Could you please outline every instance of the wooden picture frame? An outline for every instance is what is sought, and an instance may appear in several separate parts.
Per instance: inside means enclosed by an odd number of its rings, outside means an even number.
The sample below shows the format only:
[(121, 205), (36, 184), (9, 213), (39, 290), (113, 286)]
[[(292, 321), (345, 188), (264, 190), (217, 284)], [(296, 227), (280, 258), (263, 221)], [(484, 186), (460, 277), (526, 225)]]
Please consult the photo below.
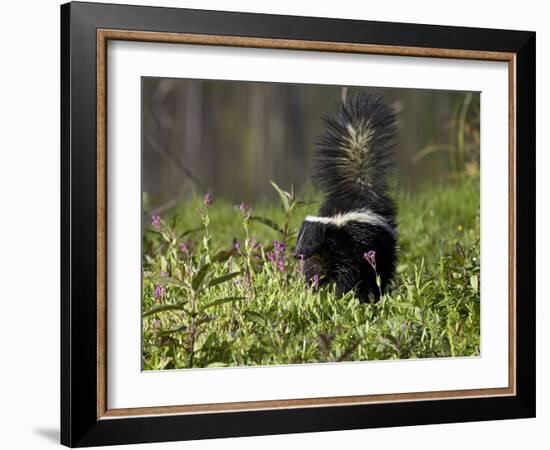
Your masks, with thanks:
[[(61, 443), (70, 446), (84, 446), (302, 432), (530, 417), (535, 414), (535, 33), (530, 32), (221, 12), (87, 3), (76, 2), (61, 6), (61, 208)], [(509, 382), (506, 388), (261, 401), (121, 409), (110, 409), (107, 403), (106, 316), (107, 231), (106, 227), (107, 133), (106, 102), (107, 94), (107, 43), (115, 40), (315, 51), (484, 60), (508, 62), (509, 72), (509, 204)]]

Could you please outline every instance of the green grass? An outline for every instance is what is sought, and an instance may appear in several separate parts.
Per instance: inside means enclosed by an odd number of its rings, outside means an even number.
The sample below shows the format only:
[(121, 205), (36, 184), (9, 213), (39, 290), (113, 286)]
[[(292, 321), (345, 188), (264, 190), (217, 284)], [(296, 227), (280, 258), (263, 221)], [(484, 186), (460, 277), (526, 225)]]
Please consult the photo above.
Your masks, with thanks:
[[(465, 178), (451, 184), (428, 187), (417, 193), (399, 195), (399, 262), (392, 288), (378, 304), (360, 304), (351, 292), (341, 299), (335, 299), (333, 286), (316, 290), (304, 281), (300, 271), (300, 262), (291, 258), (289, 252), (295, 242), (295, 232), (305, 215), (317, 211), (318, 204), (300, 204), (293, 193), (279, 192), (283, 205), (265, 202), (252, 206), (252, 210), (242, 214), (236, 206), (218, 199), (206, 209), (200, 197), (190, 200), (162, 219), (158, 231), (148, 224), (143, 239), (143, 369), (148, 370), (206, 367), (287, 364), (350, 360), (374, 360), (479, 355), (480, 334), (479, 273), (479, 178)], [(285, 240), (285, 235), (287, 242), (284, 273), (268, 259), (273, 240)], [(240, 251), (231, 251), (233, 238), (240, 242)], [(271, 219), (270, 226), (256, 221), (256, 217)], [(189, 246), (189, 254), (179, 248), (183, 241)]]

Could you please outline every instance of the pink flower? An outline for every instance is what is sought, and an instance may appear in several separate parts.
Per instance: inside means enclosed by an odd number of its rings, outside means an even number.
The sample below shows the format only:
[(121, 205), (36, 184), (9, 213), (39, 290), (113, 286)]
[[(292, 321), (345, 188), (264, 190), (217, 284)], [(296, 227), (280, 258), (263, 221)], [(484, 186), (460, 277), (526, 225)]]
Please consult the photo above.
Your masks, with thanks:
[(189, 254), (189, 247), (187, 243), (184, 242), (179, 245), (180, 252), (181, 250), (185, 255)]
[(207, 193), (204, 197), (203, 202), (206, 207), (207, 207), (210, 205), (214, 202), (214, 198), (212, 194), (211, 193)]
[(163, 285), (157, 284), (154, 289), (154, 298), (157, 299), (161, 298), (161, 297), (165, 296), (166, 292), (166, 290)]
[(268, 259), (271, 263), (276, 263), (277, 259), (278, 259), (276, 253), (274, 252), (267, 252), (266, 255)]
[(304, 268), (305, 264), (304, 255), (302, 254), (299, 255), (300, 260), (299, 267), (299, 273), (302, 274), (304, 273)]
[(159, 215), (152, 215), (151, 219), (151, 223), (154, 229), (159, 230), (161, 227), (161, 220)]
[(314, 274), (311, 278), (310, 281), (312, 285), (313, 288), (317, 288), (319, 285), (319, 276), (318, 274)]
[(240, 210), (242, 214), (246, 214), (249, 210), (249, 206), (243, 201), (242, 201), (239, 206), (239, 210)]
[(273, 241), (274, 247), (275, 252), (278, 254), (283, 253), (285, 250), (285, 244), (282, 242), (277, 241)]
[(372, 268), (376, 271), (376, 253), (374, 250), (370, 250), (370, 251), (364, 253), (363, 258), (370, 264)]

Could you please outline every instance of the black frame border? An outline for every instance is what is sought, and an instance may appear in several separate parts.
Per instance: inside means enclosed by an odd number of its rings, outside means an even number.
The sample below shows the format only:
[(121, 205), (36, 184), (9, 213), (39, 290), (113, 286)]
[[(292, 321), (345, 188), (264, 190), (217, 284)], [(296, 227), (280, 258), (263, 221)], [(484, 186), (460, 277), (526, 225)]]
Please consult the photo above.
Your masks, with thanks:
[[(535, 384), (535, 63), (536, 36), (534, 32), (288, 16), (75, 2), (61, 5), (61, 444), (73, 447), (321, 431), (534, 417), (536, 409)], [(97, 419), (97, 319), (96, 186), (96, 29), (112, 29), (185, 33), (415, 47), (507, 52), (516, 54), (516, 349), (516, 395), (510, 396), (286, 409), (103, 419)]]

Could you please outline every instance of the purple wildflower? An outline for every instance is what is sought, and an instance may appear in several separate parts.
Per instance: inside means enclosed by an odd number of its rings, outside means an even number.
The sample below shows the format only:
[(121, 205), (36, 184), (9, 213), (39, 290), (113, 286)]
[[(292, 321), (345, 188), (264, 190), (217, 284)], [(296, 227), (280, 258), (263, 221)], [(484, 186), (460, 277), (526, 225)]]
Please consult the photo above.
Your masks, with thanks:
[(239, 205), (239, 209), (242, 214), (245, 215), (249, 211), (249, 207), (243, 200)]
[(152, 321), (152, 325), (154, 329), (156, 329), (160, 328), (161, 324), (161, 321), (159, 319), (155, 319)]
[(159, 215), (152, 215), (151, 219), (151, 223), (154, 229), (159, 230), (161, 227), (161, 220)]
[(188, 256), (189, 253), (189, 247), (187, 243), (184, 242), (179, 245), (180, 252), (181, 251)]
[(319, 276), (318, 274), (314, 274), (311, 278), (310, 281), (312, 285), (313, 288), (317, 288), (319, 285)]
[(212, 194), (211, 193), (207, 193), (204, 197), (203, 202), (206, 207), (210, 206), (214, 201), (214, 198)]
[(154, 289), (154, 295), (155, 299), (158, 299), (162, 297), (166, 294), (166, 290), (163, 285), (157, 284)]
[(269, 251), (271, 252), (267, 252), (266, 255), (268, 259), (270, 262), (275, 264), (278, 258), (276, 254), (277, 253)]
[(238, 240), (236, 239), (234, 239), (233, 242), (232, 247), (234, 251), (239, 251), (240, 249), (240, 244)]
[(285, 250), (285, 244), (282, 242), (277, 241), (273, 241), (274, 249), (277, 254), (283, 253)]
[(163, 278), (167, 278), (169, 274), (167, 273), (169, 272), (161, 271), (159, 274), (159, 276)]
[(376, 253), (374, 250), (370, 250), (370, 251), (364, 253), (363, 258), (370, 264), (372, 268), (376, 271)]
[(273, 241), (273, 250), (266, 253), (268, 259), (280, 272), (284, 273), (286, 270), (284, 254), (285, 248), (285, 244), (281, 242), (277, 241)]
[(300, 260), (299, 267), (299, 273), (302, 274), (304, 273), (304, 268), (305, 264), (304, 255), (302, 254), (299, 255)]

